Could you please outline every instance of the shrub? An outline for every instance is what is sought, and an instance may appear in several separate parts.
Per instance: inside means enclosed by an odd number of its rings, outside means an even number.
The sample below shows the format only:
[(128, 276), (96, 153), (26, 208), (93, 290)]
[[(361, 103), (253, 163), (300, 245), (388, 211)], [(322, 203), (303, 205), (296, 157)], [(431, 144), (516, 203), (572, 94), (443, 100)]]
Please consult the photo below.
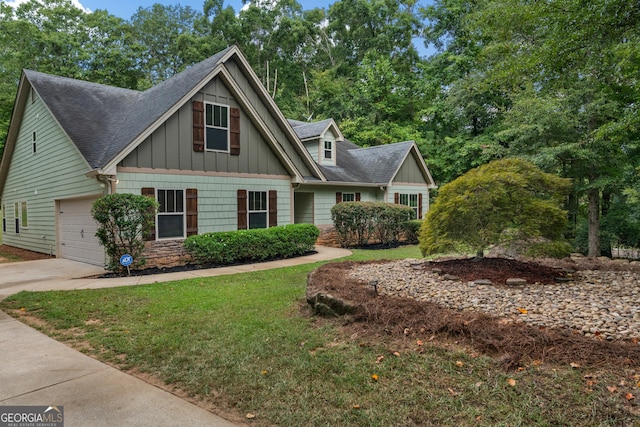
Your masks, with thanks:
[[(562, 241), (567, 222), (566, 213), (561, 206), (570, 187), (570, 181), (542, 171), (531, 163), (518, 159), (501, 159), (471, 170), (460, 177), (442, 186), (434, 203), (428, 213), (420, 232), (420, 248), (423, 256), (451, 251), (462, 245), (472, 246), (480, 257), (489, 246), (501, 243), (505, 237), (512, 238), (515, 232), (519, 239), (542, 238), (554, 241)], [(514, 230), (514, 233), (505, 233), (505, 230)]]
[(397, 243), (401, 235), (406, 229), (406, 223), (415, 216), (415, 212), (412, 208), (402, 205), (374, 202), (344, 202), (334, 205), (331, 211), (332, 218), (341, 246), (345, 247), (354, 246), (362, 246), (370, 243), (371, 239), (375, 238), (379, 243), (386, 245)]
[(315, 243), (319, 235), (318, 227), (308, 224), (293, 224), (262, 229), (257, 229), (207, 233), (188, 237), (184, 242), (185, 249), (197, 263), (225, 265), (242, 262), (258, 262), (278, 258), (289, 258), (302, 255), (314, 249)]
[(419, 241), (419, 232), (422, 225), (423, 220), (412, 220), (405, 223), (404, 231), (404, 235), (407, 243), (413, 244), (417, 244)]
[(92, 206), (91, 213), (99, 226), (96, 236), (104, 247), (109, 259), (106, 268), (112, 271), (122, 271), (123, 267), (119, 263), (120, 255), (127, 254), (132, 255), (134, 262), (131, 267), (142, 267), (146, 261), (142, 255), (145, 247), (144, 240), (153, 226), (157, 206), (157, 202), (151, 198), (145, 196), (130, 194), (110, 194), (97, 199)]

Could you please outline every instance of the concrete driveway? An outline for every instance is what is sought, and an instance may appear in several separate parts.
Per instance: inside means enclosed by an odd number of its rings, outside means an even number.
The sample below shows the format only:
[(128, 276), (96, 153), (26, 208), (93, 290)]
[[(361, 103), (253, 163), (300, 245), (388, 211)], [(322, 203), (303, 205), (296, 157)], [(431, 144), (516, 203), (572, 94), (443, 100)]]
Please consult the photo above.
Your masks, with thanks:
[[(76, 351), (29, 327), (0, 311), (0, 406), (22, 405), (27, 406), (64, 406), (64, 427), (87, 426), (97, 427), (126, 426), (201, 426), (224, 427), (236, 425), (182, 399)], [(89, 277), (105, 272), (102, 268), (64, 259), (51, 259), (4, 264), (0, 264), (0, 300), (20, 291), (66, 290), (111, 287), (247, 272), (334, 259), (348, 256), (351, 252), (341, 249), (317, 247), (317, 253), (309, 256), (257, 264), (148, 276), (102, 279)]]

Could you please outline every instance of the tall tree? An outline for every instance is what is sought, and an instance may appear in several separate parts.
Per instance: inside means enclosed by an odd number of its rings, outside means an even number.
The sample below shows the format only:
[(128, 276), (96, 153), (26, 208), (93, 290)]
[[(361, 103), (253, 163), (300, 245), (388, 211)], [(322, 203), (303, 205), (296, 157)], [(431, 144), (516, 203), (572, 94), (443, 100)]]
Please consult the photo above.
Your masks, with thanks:
[[(455, 35), (448, 53), (462, 46), (462, 52), (476, 52), (462, 57), (462, 63), (470, 65), (454, 80), (444, 85), (447, 101), (451, 101), (457, 89), (477, 87), (490, 89), (478, 111), (491, 114), (489, 126), (478, 128), (488, 147), (495, 155), (527, 155), (548, 169), (572, 178), (575, 184), (574, 201), (586, 200), (589, 226), (589, 256), (600, 255), (599, 221), (603, 196), (618, 188), (637, 154), (637, 131), (640, 120), (638, 113), (638, 71), (640, 12), (635, 4), (622, 0), (553, 0), (542, 2), (499, 0), (480, 0), (472, 3), (459, 0), (440, 0), (433, 15), (442, 19), (433, 27), (441, 32), (434, 33), (444, 37)], [(466, 123), (466, 129), (474, 133), (477, 129), (473, 123)], [(461, 36), (470, 38), (473, 43), (470, 47)]]

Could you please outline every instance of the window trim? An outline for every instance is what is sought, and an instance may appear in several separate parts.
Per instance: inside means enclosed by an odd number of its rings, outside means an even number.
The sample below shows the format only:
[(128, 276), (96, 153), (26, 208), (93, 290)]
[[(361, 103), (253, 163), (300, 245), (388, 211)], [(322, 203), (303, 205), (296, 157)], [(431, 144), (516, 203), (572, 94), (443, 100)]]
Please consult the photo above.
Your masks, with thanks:
[[(414, 210), (416, 219), (419, 219), (420, 205), (420, 200), (419, 193), (398, 193), (398, 204), (410, 207)], [(415, 197), (415, 206), (411, 205), (412, 200), (412, 196)], [(402, 199), (406, 197), (406, 202), (404, 204)]]
[[(160, 198), (159, 193), (162, 191), (166, 192), (169, 191), (175, 192), (180, 191), (182, 192), (182, 212), (160, 212), (160, 207), (159, 205), (155, 220), (155, 232), (156, 240), (166, 240), (185, 239), (187, 232), (187, 228), (186, 189), (182, 188), (155, 188), (155, 197), (159, 204), (160, 202)], [(182, 235), (178, 236), (162, 237), (160, 231), (160, 216), (178, 216), (180, 213), (182, 217)], [(176, 199), (174, 194), (174, 204)]]
[[(253, 190), (247, 190), (247, 229), (252, 229), (251, 224), (251, 215), (252, 213), (256, 214), (257, 213), (265, 215), (265, 221), (266, 227), (264, 228), (269, 228), (269, 195), (268, 191), (260, 190), (255, 191)], [(252, 199), (252, 195), (256, 195), (254, 194), (259, 193), (261, 194), (260, 199), (264, 198), (264, 209), (251, 209), (252, 200), (256, 201), (254, 196)]]
[[(351, 193), (343, 192), (342, 195), (342, 202), (355, 202), (356, 200), (356, 194), (355, 192)], [(348, 197), (352, 199), (353, 200), (347, 200), (344, 198)]]
[(23, 229), (27, 229), (29, 228), (28, 209), (28, 201), (24, 201), (20, 202), (20, 227)]
[[(330, 140), (324, 140), (323, 155), (323, 160), (333, 160), (334, 156), (333, 157), (334, 147), (334, 142)], [(329, 144), (329, 148), (327, 148), (327, 144)], [(326, 155), (329, 154), (329, 156)]]
[[(205, 151), (211, 152), (215, 152), (230, 153), (231, 149), (230, 134), (231, 136), (231, 128), (230, 123), (231, 119), (230, 112), (231, 108), (229, 105), (225, 104), (204, 101), (204, 145)], [(226, 149), (224, 150), (212, 148), (209, 148), (208, 144), (207, 131), (209, 128), (213, 129), (226, 130)], [(208, 104), (212, 106), (212, 114), (214, 117), (211, 118), (212, 123), (214, 123), (214, 119), (215, 115), (214, 110), (216, 106), (226, 109), (226, 127), (219, 126), (215, 126), (215, 124), (209, 125), (207, 123), (207, 108)]]

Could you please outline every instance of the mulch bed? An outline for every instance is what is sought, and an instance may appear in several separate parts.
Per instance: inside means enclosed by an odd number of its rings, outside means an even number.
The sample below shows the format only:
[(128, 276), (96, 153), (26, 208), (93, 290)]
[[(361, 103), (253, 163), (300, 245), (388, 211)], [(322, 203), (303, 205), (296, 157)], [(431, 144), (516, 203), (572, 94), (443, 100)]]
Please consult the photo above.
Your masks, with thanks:
[(482, 313), (451, 310), (435, 303), (421, 302), (411, 299), (376, 295), (370, 286), (348, 276), (348, 270), (358, 264), (353, 262), (325, 264), (309, 276), (308, 292), (325, 292), (354, 306), (354, 312), (343, 319), (344, 327), (350, 329), (352, 333), (387, 336), (413, 343), (418, 339), (426, 341), (433, 338), (450, 339), (463, 346), (467, 346), (479, 352), (496, 357), (500, 365), (507, 369), (515, 369), (523, 363), (541, 362), (564, 364), (578, 364), (585, 367), (611, 364), (638, 367), (640, 363), (640, 345), (633, 342), (611, 342), (585, 337), (576, 331), (534, 327), (523, 323), (507, 322), (503, 319)]
[(430, 262), (426, 262), (422, 264), (422, 268), (426, 270), (439, 269), (443, 275), (447, 274), (459, 277), (462, 281), (473, 281), (479, 279), (485, 279), (490, 281), (495, 284), (504, 284), (508, 278), (518, 278), (526, 280), (529, 283), (534, 283), (549, 284), (554, 283), (566, 276), (567, 271), (557, 268), (511, 259), (501, 258), (485, 257), (478, 259), (479, 258), (458, 259)]

